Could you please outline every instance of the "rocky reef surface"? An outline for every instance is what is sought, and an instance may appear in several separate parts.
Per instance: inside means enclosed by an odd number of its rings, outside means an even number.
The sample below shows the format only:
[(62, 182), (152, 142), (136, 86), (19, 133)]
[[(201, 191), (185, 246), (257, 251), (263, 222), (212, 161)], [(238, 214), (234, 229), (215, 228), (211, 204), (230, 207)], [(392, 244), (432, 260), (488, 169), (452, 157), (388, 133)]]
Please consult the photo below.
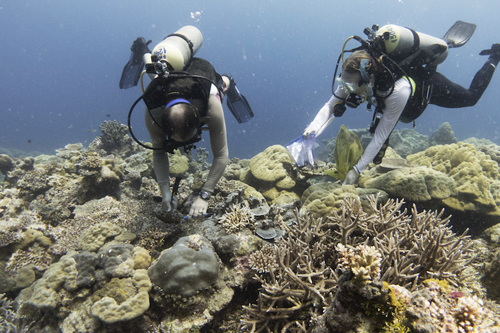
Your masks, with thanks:
[[(99, 126), (102, 134), (87, 147), (71, 142), (53, 155), (28, 156), (0, 154), (0, 303), (0, 332), (411, 332), (500, 332), (500, 289), (497, 281), (500, 275), (500, 148), (484, 140), (472, 139), (458, 143), (449, 124), (444, 124), (429, 138), (412, 130), (396, 131), (381, 165), (372, 165), (361, 175), (358, 186), (343, 186), (323, 171), (336, 168), (332, 155), (318, 162), (319, 167), (298, 169), (284, 147), (272, 145), (249, 160), (232, 159), (209, 202), (209, 216), (199, 221), (185, 219), (187, 196), (200, 189), (209, 171), (208, 152), (202, 149), (186, 153), (177, 151), (171, 155), (172, 185), (179, 176), (179, 211), (170, 215), (161, 210), (160, 195), (152, 168), (152, 154), (132, 141), (125, 125), (110, 120)], [(366, 130), (357, 130), (362, 143), (367, 144)], [(325, 144), (333, 152), (334, 138)]]

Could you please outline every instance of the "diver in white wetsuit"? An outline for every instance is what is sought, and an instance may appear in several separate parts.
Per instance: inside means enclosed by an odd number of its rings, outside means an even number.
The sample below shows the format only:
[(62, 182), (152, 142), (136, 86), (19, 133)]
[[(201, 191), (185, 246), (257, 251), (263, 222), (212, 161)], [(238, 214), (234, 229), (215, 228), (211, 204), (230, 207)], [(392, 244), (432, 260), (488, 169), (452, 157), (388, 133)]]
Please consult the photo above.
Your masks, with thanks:
[(441, 40), (433, 37), (394, 25), (385, 26), (378, 30), (368, 30), (369, 42), (361, 41), (359, 36), (351, 37), (362, 42), (363, 46), (349, 51), (353, 53), (342, 63), (342, 73), (333, 81), (338, 84), (330, 100), (322, 107), (312, 122), (305, 130), (303, 135), (305, 138), (323, 128), (335, 118), (342, 116), (347, 106), (356, 107), (366, 101), (375, 108), (370, 130), (374, 136), (356, 165), (347, 173), (344, 184), (354, 184), (370, 162), (380, 163), (388, 146), (389, 138), (398, 121), (410, 123), (420, 116), (428, 104), (432, 104), (449, 108), (457, 108), (475, 105), (487, 87), (500, 60), (500, 44), (493, 44), (492, 48), (481, 52), (480, 55), (489, 55), (489, 59), (477, 73), (468, 89), (454, 83), (436, 71), (437, 65), (446, 59), (448, 48), (462, 46), (472, 35), (476, 25), (458, 21)]

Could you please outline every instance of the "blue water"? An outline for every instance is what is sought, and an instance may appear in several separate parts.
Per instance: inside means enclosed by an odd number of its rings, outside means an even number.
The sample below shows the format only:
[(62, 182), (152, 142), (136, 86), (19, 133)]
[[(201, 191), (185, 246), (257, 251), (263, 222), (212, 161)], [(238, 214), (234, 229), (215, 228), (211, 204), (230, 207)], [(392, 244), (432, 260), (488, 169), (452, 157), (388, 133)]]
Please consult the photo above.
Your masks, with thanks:
[[(456, 20), (476, 23), (478, 27), (472, 39), (463, 47), (451, 50), (447, 59), (438, 70), (460, 85), (468, 87), (473, 76), (487, 58), (477, 54), (500, 40), (498, 17), (500, 2), (491, 0), (466, 0), (302, 1), (150, 1), (87, 0), (83, 1), (16, 0), (0, 2), (0, 147), (49, 153), (70, 143), (82, 142), (86, 146), (100, 133), (98, 127), (104, 120), (117, 120), (125, 124), (130, 106), (140, 95), (140, 87), (120, 91), (118, 84), (123, 67), (128, 60), (132, 43), (139, 35), (158, 43), (167, 35), (188, 24), (197, 26), (203, 34), (204, 42), (197, 55), (212, 62), (218, 72), (232, 74), (240, 90), (252, 105), (255, 116), (249, 123), (238, 124), (225, 105), (230, 157), (250, 158), (272, 144), (285, 144), (299, 135), (330, 96), (334, 66), (344, 40), (354, 34), (363, 36), (363, 29), (372, 25), (392, 23), (410, 27), (421, 32), (441, 37)], [(500, 91), (500, 73), (497, 73), (477, 106), (460, 109), (445, 109), (430, 105), (416, 123), (418, 132), (429, 135), (445, 121), (450, 122), (459, 140), (474, 136), (489, 139), (500, 145), (498, 95)], [(343, 123), (350, 128), (367, 127), (372, 117), (363, 106), (335, 120), (319, 139), (334, 137)], [(143, 121), (143, 107), (137, 107), (132, 120), (134, 132), (140, 139), (149, 140)], [(208, 147), (208, 135), (204, 134), (202, 146)], [(399, 124), (397, 128), (410, 128), (412, 124)], [(193, 19), (190, 12), (202, 12)]]

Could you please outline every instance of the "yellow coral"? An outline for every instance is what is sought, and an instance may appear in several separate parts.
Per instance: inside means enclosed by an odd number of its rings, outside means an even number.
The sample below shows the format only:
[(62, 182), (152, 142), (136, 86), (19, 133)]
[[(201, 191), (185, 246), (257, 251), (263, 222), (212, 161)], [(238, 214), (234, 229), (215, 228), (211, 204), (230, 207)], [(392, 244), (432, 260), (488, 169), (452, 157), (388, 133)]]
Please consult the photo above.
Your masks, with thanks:
[(287, 172), (286, 167), (290, 168), (294, 163), (290, 156), (288, 151), (285, 147), (278, 145), (270, 146), (262, 152), (255, 156), (250, 161), (250, 169), (254, 177), (260, 180), (268, 182), (275, 182), (287, 177)]
[(349, 246), (350, 245), (345, 246), (339, 242), (336, 247), (336, 248), (340, 255), (339, 262), (345, 269), (350, 269), (354, 275), (354, 279), (362, 283), (363, 284), (369, 281), (377, 280), (380, 276), (380, 268), (382, 257), (379, 251), (374, 247), (362, 244), (355, 247)]

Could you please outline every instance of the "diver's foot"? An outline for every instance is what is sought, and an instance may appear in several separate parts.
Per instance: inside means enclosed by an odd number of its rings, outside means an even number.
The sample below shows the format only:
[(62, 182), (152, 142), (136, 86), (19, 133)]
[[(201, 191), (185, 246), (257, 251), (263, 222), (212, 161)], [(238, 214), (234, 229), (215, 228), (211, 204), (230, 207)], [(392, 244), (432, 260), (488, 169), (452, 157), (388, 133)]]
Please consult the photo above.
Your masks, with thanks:
[(487, 49), (480, 52), (480, 55), (489, 55), (489, 61), (496, 65), (500, 62), (500, 43), (496, 43), (492, 45), (491, 49)]

